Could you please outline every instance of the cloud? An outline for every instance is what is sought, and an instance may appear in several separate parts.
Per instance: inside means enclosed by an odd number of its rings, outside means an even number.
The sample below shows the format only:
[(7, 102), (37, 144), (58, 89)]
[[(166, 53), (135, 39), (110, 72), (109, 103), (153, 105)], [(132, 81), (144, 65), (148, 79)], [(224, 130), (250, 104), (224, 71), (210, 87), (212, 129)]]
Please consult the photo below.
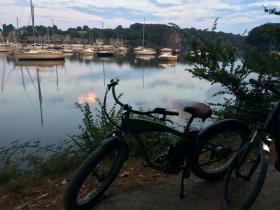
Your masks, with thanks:
[(180, 4), (172, 3), (174, 1), (169, 2), (157, 0), (149, 0), (150, 2), (151, 3), (159, 7), (170, 7), (177, 6)]
[[(210, 0), (206, 1), (198, 0), (139, 0), (135, 1), (119, 0), (95, 0), (94, 2), (91, 0), (58, 0), (50, 2), (49, 0), (34, 0), (35, 12), (35, 20), (36, 24), (51, 25), (51, 18), (53, 18), (56, 25), (61, 28), (74, 27), (80, 25), (88, 25), (91, 27), (100, 27), (103, 21), (105, 26), (113, 28), (120, 24), (126, 27), (135, 22), (141, 22), (145, 17), (147, 23), (159, 23), (166, 24), (170, 22), (174, 22), (182, 28), (189, 27), (193, 27), (202, 29), (211, 27), (216, 17), (221, 17), (218, 23), (218, 29), (227, 32), (242, 33), (246, 27), (250, 29), (258, 25), (268, 22), (279, 22), (280, 17), (264, 13), (263, 6), (271, 8), (275, 7), (280, 8), (280, 1), (272, 0), (273, 1), (261, 0)], [(0, 0), (1, 6), (0, 21), (3, 23), (13, 23), (15, 26), (15, 14), (20, 18), (20, 25), (25, 25), (30, 24), (30, 9), (28, 0)]]
[(142, 11), (140, 10), (130, 9), (122, 7), (118, 7), (114, 8), (110, 7), (100, 7), (90, 6), (90, 5), (86, 7), (77, 6), (71, 7), (69, 8), (86, 14), (95, 15), (99, 16), (105, 19), (112, 19), (119, 18), (128, 19), (131, 21), (137, 21), (142, 20), (144, 16), (145, 17), (151, 21), (156, 20), (160, 20), (161, 18), (160, 16), (156, 16), (148, 12)]

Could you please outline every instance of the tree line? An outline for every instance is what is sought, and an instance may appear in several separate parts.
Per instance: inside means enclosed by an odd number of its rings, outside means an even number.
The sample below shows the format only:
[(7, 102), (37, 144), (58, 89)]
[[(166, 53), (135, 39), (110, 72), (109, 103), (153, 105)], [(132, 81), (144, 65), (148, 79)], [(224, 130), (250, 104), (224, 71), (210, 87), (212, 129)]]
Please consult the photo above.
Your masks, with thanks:
[[(35, 26), (35, 35), (39, 41), (44, 39), (38, 39), (41, 37), (46, 37), (54, 43), (65, 42), (76, 43), (74, 42), (85, 43), (94, 43), (97, 39), (101, 39), (108, 43), (110, 39), (115, 39), (124, 40), (127, 46), (132, 46), (142, 45), (143, 28), (143, 24), (139, 23), (135, 23), (126, 28), (125, 28), (120, 25), (113, 29), (108, 28), (104, 29), (96, 28), (91, 28), (86, 25), (73, 28), (69, 28), (66, 30), (59, 29), (56, 25), (50, 26), (45, 26), (39, 25)], [(158, 48), (162, 47), (179, 48), (190, 48), (190, 44), (198, 35), (213, 40), (221, 39), (234, 47), (241, 48), (245, 40), (244, 36), (229, 33), (201, 30), (193, 28), (186, 28), (182, 29), (177, 25), (173, 23), (169, 23), (168, 25), (164, 24), (145, 24), (145, 39), (144, 44), (146, 46)], [(11, 24), (5, 25), (4, 23), (2, 33), (5, 39), (11, 40), (14, 36), (11, 35), (16, 33), (17, 40), (20, 42), (27, 43), (32, 41), (33, 30), (31, 26), (24, 26), (16, 30), (16, 28)]]

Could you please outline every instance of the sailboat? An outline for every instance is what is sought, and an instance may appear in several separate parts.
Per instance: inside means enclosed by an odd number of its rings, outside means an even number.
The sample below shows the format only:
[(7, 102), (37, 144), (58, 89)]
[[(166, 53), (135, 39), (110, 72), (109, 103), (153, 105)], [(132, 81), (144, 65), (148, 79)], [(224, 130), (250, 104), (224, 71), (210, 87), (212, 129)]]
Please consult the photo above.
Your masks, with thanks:
[(4, 43), (4, 40), (1, 32), (0, 31), (0, 35), (2, 42), (1, 44), (0, 42), (0, 52), (8, 52), (10, 50), (10, 46), (8, 44)]
[(10, 50), (9, 45), (2, 43), (0, 43), (0, 52), (8, 52)]
[(143, 31), (143, 35), (142, 46), (137, 46), (139, 47), (134, 48), (134, 53), (137, 55), (146, 56), (144, 55), (152, 56), (150, 55), (155, 55), (156, 53), (156, 51), (154, 49), (150, 48), (146, 48), (144, 47), (145, 41), (144, 42), (145, 38), (145, 20), (144, 18)]
[(33, 41), (34, 49), (28, 50), (19, 51), (15, 51), (14, 55), (17, 60), (61, 60), (65, 59), (65, 56), (61, 51), (49, 50), (36, 49), (35, 46), (35, 31), (34, 12), (34, 7), (32, 3), (32, 0), (30, 0), (31, 13), (32, 19), (33, 37)]

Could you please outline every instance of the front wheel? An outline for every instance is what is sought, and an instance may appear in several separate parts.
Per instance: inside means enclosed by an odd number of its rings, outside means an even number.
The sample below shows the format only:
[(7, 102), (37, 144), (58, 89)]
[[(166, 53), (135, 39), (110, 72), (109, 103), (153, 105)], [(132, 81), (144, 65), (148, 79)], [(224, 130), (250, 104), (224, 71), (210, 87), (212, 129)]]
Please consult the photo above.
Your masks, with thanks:
[(247, 125), (240, 121), (232, 119), (223, 120), (213, 124), (206, 128), (205, 130), (201, 131), (198, 137), (197, 150), (192, 160), (192, 169), (195, 174), (199, 177), (206, 180), (212, 181), (217, 180), (223, 177), (226, 173), (234, 156), (237, 152), (240, 147), (249, 141), (251, 133)]
[(264, 150), (262, 146), (262, 141), (258, 139), (257, 141), (251, 142), (245, 145), (239, 151), (234, 159), (226, 177), (222, 197), (222, 206), (224, 210), (245, 210), (250, 209), (257, 197), (264, 183), (267, 171), (268, 165), (268, 154)]
[(121, 144), (114, 144), (110, 143), (108, 144), (99, 146), (92, 154), (88, 156), (76, 171), (71, 180), (65, 192), (64, 201), (64, 206), (66, 210), (86, 210), (92, 207), (100, 200), (102, 196), (114, 180), (122, 166), (126, 156), (127, 152), (126, 148)]

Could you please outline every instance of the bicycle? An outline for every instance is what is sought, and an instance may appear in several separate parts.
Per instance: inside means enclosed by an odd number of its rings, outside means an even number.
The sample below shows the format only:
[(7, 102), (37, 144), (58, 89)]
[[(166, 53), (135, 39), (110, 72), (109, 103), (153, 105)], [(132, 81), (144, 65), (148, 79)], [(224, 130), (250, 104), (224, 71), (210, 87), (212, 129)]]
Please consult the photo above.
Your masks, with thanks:
[[(121, 103), (115, 93), (115, 87), (120, 82), (117, 80), (112, 80), (107, 86), (104, 98), (103, 109), (105, 115), (117, 129), (107, 136), (109, 137), (104, 139), (98, 148), (89, 155), (77, 169), (65, 191), (64, 202), (65, 209), (70, 210), (90, 209), (100, 200), (102, 196), (117, 176), (123, 164), (129, 158), (129, 147), (125, 137), (129, 134), (134, 137), (142, 157), (145, 161), (145, 165), (156, 169), (165, 173), (174, 174), (182, 172), (180, 197), (183, 197), (184, 189), (184, 179), (188, 178), (192, 172), (199, 177), (206, 180), (213, 181), (219, 179), (225, 175), (235, 152), (249, 139), (250, 131), (247, 125), (237, 120), (230, 119), (217, 122), (200, 131), (190, 129), (191, 124), (195, 118), (208, 119), (212, 114), (212, 110), (207, 104), (199, 103), (184, 108), (191, 116), (183, 132), (177, 130), (167, 125), (168, 120), (166, 116), (179, 116), (178, 112), (168, 111), (163, 108), (155, 108), (154, 110), (146, 112), (135, 110), (127, 104)], [(111, 91), (116, 104), (121, 106), (123, 110), (120, 124), (112, 121), (109, 116), (106, 110), (106, 106), (107, 94)], [(154, 139), (159, 139), (161, 142), (158, 147), (150, 152)], [(156, 131), (157, 135), (149, 134)], [(135, 116), (142, 116), (142, 118), (136, 118)]]
[[(269, 146), (272, 142), (272, 138), (275, 138), (275, 144), (278, 157), (275, 163), (276, 170), (280, 171), (280, 140), (279, 125), (280, 101), (278, 101), (276, 105), (266, 119), (264, 126), (259, 127), (254, 134), (249, 142), (242, 146), (235, 156), (230, 167), (225, 180), (221, 201), (223, 209), (228, 210), (234, 209), (235, 210), (247, 210), (252, 206), (261, 190), (265, 180), (268, 167), (268, 155), (270, 152)], [(260, 88), (266, 92), (270, 91), (280, 97), (280, 92), (276, 90), (273, 84), (267, 82), (265, 83), (251, 79), (249, 82), (257, 88)]]

